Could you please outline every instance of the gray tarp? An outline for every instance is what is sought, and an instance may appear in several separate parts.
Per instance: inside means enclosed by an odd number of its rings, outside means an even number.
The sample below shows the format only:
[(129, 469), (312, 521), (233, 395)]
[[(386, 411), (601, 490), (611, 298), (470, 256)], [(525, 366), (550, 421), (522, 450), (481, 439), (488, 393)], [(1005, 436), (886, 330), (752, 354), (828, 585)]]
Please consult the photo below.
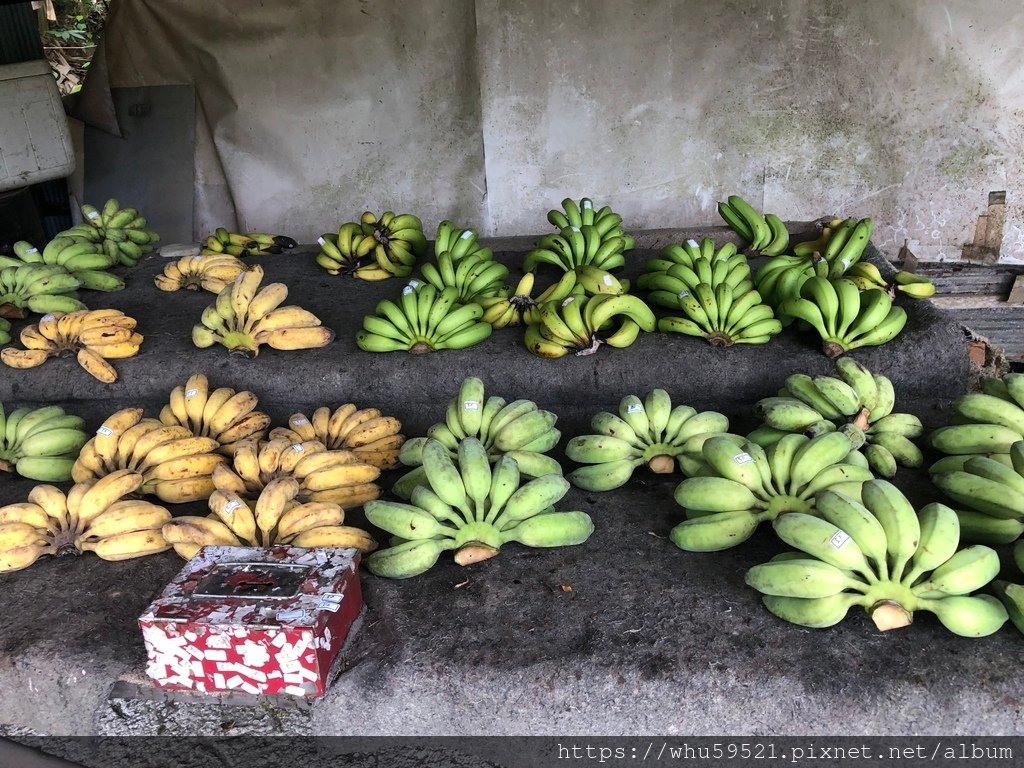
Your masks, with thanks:
[[(216, 3), (193, 0), (115, 0), (103, 47), (111, 87), (193, 83), (197, 89), (196, 235), (237, 218), (243, 228), (279, 230), (307, 240), (368, 208), (411, 210), (431, 229), (444, 216), (491, 234), (520, 234), (547, 229), (543, 213), (569, 193), (611, 203), (633, 228), (716, 223), (715, 201), (734, 191), (786, 218), (807, 219), (826, 213), (876, 217), (876, 242), (892, 254), (905, 237), (922, 258), (955, 258), (974, 232), (991, 190), (1008, 191), (1004, 256), (1024, 258), (1024, 77), (1024, 5), (996, 0), (946, 2), (871, 0), (752, 0), (698, 1), (550, 0), (269, 0)], [(93, 99), (103, 90), (89, 82)]]

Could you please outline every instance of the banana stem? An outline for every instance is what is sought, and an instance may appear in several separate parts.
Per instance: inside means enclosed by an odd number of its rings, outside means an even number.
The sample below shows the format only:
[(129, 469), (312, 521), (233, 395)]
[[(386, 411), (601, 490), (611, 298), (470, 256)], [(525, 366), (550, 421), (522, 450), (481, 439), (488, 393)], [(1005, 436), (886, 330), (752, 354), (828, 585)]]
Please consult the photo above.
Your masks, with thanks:
[(0, 459), (0, 471), (8, 472), (12, 472), (14, 469), (14, 465), (10, 462), (6, 460)]
[(869, 613), (877, 628), (881, 631), (887, 631), (908, 626), (913, 622), (913, 614), (897, 602), (892, 600), (883, 600), (876, 603), (869, 609)]
[(863, 407), (851, 423), (856, 427), (862, 431), (866, 431), (869, 427), (869, 421), (870, 411), (867, 407)]
[(668, 474), (674, 472), (674, 460), (672, 456), (665, 454), (660, 454), (650, 458), (647, 463), (648, 468), (653, 472), (659, 474)]

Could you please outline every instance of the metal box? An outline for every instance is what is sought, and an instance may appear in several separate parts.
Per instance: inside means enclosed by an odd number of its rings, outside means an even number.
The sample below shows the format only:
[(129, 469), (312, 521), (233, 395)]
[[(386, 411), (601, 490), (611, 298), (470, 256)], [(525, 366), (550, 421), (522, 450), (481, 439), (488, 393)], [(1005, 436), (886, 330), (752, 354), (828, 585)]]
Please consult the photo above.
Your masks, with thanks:
[(0, 192), (70, 175), (75, 167), (75, 158), (67, 119), (49, 63), (45, 59), (0, 66)]
[(159, 688), (211, 693), (232, 691), (256, 694), (314, 697), (325, 694), (328, 672), (362, 607), (358, 549), (284, 547), (261, 548), (207, 546), (191, 559), (138, 619), (148, 653), (147, 674)]

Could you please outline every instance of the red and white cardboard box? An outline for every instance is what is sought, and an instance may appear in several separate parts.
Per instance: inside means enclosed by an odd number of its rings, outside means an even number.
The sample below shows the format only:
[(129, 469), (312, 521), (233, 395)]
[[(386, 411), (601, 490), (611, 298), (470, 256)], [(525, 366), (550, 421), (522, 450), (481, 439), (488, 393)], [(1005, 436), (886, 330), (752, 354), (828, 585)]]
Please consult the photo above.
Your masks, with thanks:
[(256, 694), (316, 697), (325, 694), (327, 674), (362, 606), (358, 549), (284, 547), (263, 548), (206, 546), (187, 564), (138, 619), (148, 653), (147, 675), (161, 688), (212, 693), (235, 691)]

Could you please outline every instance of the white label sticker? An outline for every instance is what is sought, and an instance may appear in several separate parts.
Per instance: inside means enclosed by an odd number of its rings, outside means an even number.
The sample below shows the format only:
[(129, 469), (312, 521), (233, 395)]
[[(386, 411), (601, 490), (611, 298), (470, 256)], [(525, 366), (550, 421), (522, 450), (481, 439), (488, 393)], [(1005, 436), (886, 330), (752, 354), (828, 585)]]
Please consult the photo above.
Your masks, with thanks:
[(300, 453), (304, 451), (304, 448), (302, 444), (294, 444), (291, 448), (291, 450), (297, 453)]
[(224, 510), (226, 513), (232, 511), (240, 506), (241, 502), (237, 499), (233, 499), (226, 504)]
[(99, 218), (100, 215), (98, 211), (92, 210), (94, 211), (90, 211), (87, 215), (90, 220), (94, 219)]
[(185, 395), (186, 399), (190, 399), (198, 395), (198, 389), (194, 388), (186, 390)]
[(295, 418), (290, 422), (294, 425), (299, 426), (309, 424), (308, 418), (302, 417)]
[(690, 292), (686, 291), (680, 291), (678, 295), (679, 300), (680, 299), (684, 299), (690, 296)]
[(612, 286), (613, 284), (613, 277), (610, 275), (605, 275), (603, 278), (603, 283), (608, 286)]
[(592, 201), (588, 199), (584, 199), (582, 202), (582, 208), (585, 209), (591, 209), (592, 207)]
[(474, 233), (470, 230), (464, 230), (461, 235), (459, 239), (467, 239), (473, 236)]
[(317, 241), (320, 246), (324, 246), (326, 241), (323, 237), (319, 237), (318, 236)]
[(581, 231), (580, 227), (575, 226), (571, 226), (570, 229), (574, 232), (579, 232)]
[(562, 308), (566, 306), (570, 303), (574, 301), (574, 297), (570, 296), (563, 300), (561, 304)]
[(846, 532), (839, 530), (831, 537), (830, 542), (834, 548), (839, 549), (843, 547), (846, 542), (850, 540), (850, 536)]
[(26, 254), (34, 254), (38, 252), (38, 248), (32, 247), (26, 251)]
[(56, 319), (54, 315), (52, 314), (46, 314), (48, 315), (44, 315), (41, 319), (40, 322), (52, 322)]
[(734, 456), (734, 462), (741, 465), (753, 462), (754, 460), (752, 456), (748, 453), (744, 452)]
[(627, 413), (635, 413), (643, 410), (643, 405), (639, 403), (633, 403), (627, 406)]
[(191, 262), (197, 264), (203, 261), (203, 255), (201, 254), (196, 254), (191, 257)]
[(414, 293), (415, 289), (412, 285), (408, 285), (403, 288), (402, 293), (403, 295), (407, 295), (413, 293)]
[(472, 400), (468, 400), (463, 402), (463, 409), (467, 411), (475, 411), (479, 409), (479, 401)]
[(686, 241), (689, 246), (696, 248), (700, 248), (699, 243), (695, 240), (693, 239), (689, 239)]
[(97, 429), (97, 434), (105, 436), (111, 436), (113, 433), (111, 429), (104, 426), (102, 426)]

